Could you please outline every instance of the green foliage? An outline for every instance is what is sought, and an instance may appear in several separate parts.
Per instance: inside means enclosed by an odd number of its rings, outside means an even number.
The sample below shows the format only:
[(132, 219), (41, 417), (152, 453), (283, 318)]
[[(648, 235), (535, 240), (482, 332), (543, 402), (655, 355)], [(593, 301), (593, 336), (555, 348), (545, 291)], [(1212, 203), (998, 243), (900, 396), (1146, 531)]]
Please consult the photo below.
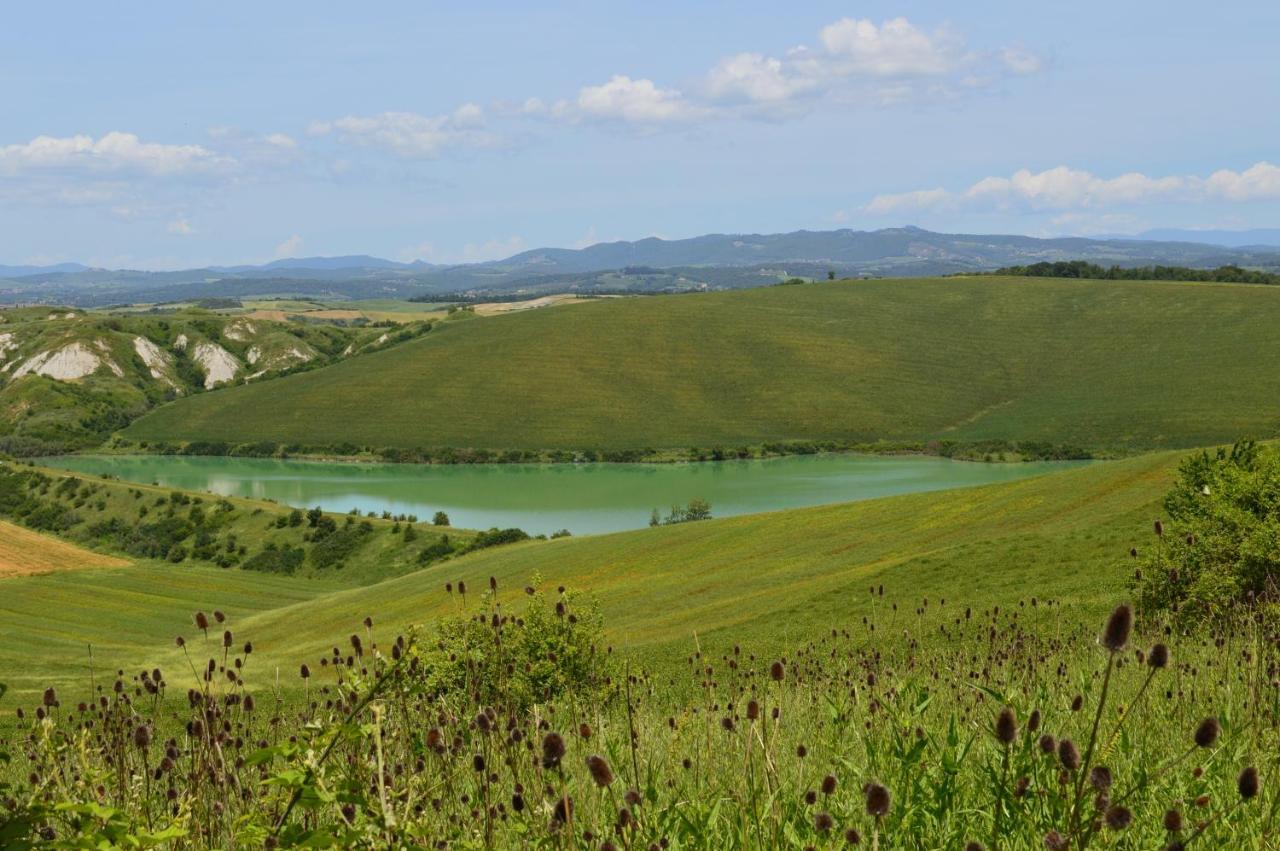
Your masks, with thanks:
[(1098, 280), (1211, 282), (1259, 284), (1280, 284), (1280, 275), (1228, 265), (1212, 269), (1198, 269), (1174, 266), (1160, 266), (1123, 267), (1116, 265), (1104, 267), (1084, 260), (1046, 262), (1002, 268), (990, 274), (1005, 276), (1046, 277)]
[(372, 530), (371, 526), (366, 522), (358, 525), (349, 526), (329, 532), (318, 539), (313, 538), (314, 543), (310, 551), (309, 560), (316, 567), (320, 569), (340, 568), (346, 560), (352, 556)]
[(1227, 449), (1204, 451), (1186, 459), (1179, 468), (1177, 481), (1163, 502), (1169, 521), (1157, 524), (1154, 544), (1139, 553), (1136, 586), (1139, 603), (1144, 612), (1173, 612), (1184, 625), (1217, 624), (1260, 607), (1272, 615), (1280, 614), (1280, 451), (1273, 447), (1261, 448), (1249, 440)]
[[(501, 704), (521, 713), (529, 710), (534, 704), (548, 702), (570, 695), (593, 704), (610, 696), (612, 672), (603, 642), (603, 618), (597, 601), (568, 593), (555, 595), (540, 591), (528, 596), (518, 615), (492, 591), (485, 591), (477, 612), (444, 617), (437, 621), (430, 640), (418, 643), (419, 673), (424, 697), (450, 703), (476, 701), (482, 705)], [(542, 585), (536, 576), (530, 588)]]
[(450, 526), (450, 521), (448, 515), (443, 511), (436, 511), (433, 517), (432, 523), (436, 526)]
[(244, 561), (242, 567), (246, 570), (270, 573), (293, 574), (302, 564), (306, 554), (304, 548), (288, 546), (280, 547), (270, 543), (263, 551)]
[[(667, 516), (661, 520), (661, 525), (667, 525), (711, 519), (711, 504), (705, 500), (700, 498), (694, 498), (685, 507), (673, 506)], [(658, 513), (655, 508), (650, 518), (650, 526), (659, 525), (658, 518)]]
[(471, 543), (469, 549), (476, 550), (529, 540), (530, 536), (522, 530), (517, 528), (498, 529), (494, 528), (477, 534)]

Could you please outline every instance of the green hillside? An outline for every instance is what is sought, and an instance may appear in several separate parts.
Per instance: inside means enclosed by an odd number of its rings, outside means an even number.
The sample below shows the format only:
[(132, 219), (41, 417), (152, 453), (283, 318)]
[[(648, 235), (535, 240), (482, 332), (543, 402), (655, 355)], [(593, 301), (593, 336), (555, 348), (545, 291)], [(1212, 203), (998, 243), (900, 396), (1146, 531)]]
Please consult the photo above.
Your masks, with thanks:
[(1201, 445), (1276, 433), (1280, 423), (1279, 289), (1258, 286), (985, 278), (847, 281), (730, 293), (606, 300), (565, 310), (534, 311), (477, 322), (451, 323), (401, 347), (260, 386), (242, 386), (178, 401), (146, 416), (127, 429), (126, 436), (139, 441), (261, 441), (318, 446), (597, 449), (712, 447), (790, 440), (1031, 440), (1117, 451)]
[(56, 308), (18, 308), (0, 310), (0, 451), (31, 456), (93, 446), (146, 411), (169, 400), (197, 394), (215, 386), (260, 381), (377, 349), (429, 329), (429, 324), (415, 323), (398, 330), (344, 327), (318, 322), (289, 322), (223, 315), (200, 309), (160, 309), (109, 312)]
[(160, 664), (176, 676), (186, 667), (171, 638), (189, 632), (192, 611), (224, 609), (237, 636), (254, 641), (258, 670), (294, 671), (371, 615), (383, 635), (458, 609), (459, 600), (444, 593), (444, 583), (462, 580), (477, 592), (495, 575), (507, 601), (515, 603), (522, 587), (539, 574), (545, 586), (561, 584), (598, 596), (612, 642), (660, 667), (685, 657), (696, 636), (706, 649), (750, 635), (758, 650), (809, 639), (875, 611), (867, 587), (883, 584), (892, 598), (904, 603), (925, 597), (958, 606), (1015, 605), (1034, 596), (1064, 600), (1077, 620), (1101, 613), (1123, 592), (1127, 548), (1144, 540), (1179, 455), (1160, 453), (1007, 484), (662, 527), (612, 535), (510, 545), (464, 556), (400, 577), (358, 587), (339, 587), (334, 580), (252, 574), (246, 571), (159, 564), (3, 580), (5, 617), (0, 632), (0, 670), (24, 672), (9, 683), (19, 690), (36, 689), (45, 678), (65, 682), (85, 675), (89, 642), (109, 664)]

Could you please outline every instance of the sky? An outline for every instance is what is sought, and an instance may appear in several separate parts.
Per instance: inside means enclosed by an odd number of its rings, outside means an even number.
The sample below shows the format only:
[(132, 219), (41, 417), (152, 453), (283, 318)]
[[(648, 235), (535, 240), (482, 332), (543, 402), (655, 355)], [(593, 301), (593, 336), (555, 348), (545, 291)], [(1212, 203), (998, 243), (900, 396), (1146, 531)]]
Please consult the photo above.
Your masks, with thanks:
[(97, 266), (158, 269), (259, 262), (290, 256), (360, 254), (443, 263), (489, 260), (541, 245), (573, 247), (619, 239), (915, 225), (942, 231), (1056, 235), (1125, 234), (1158, 227), (1237, 229), (1280, 226), (1280, 64), (1274, 56), (1280, 4), (1272, 2), (857, 2), (734, 2), (344, 3), (224, 0), (218, 4), (82, 2), (7, 4), (0, 21), (0, 264), (80, 261)]

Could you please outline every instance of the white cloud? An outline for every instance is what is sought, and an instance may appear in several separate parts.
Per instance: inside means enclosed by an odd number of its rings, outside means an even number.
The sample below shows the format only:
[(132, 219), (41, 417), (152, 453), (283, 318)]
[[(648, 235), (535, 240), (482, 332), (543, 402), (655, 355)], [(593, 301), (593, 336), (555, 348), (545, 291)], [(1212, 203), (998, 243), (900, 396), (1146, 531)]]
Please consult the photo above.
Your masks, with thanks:
[(780, 60), (757, 53), (741, 53), (724, 59), (709, 72), (707, 79), (707, 90), (711, 97), (725, 100), (744, 99), (751, 102), (766, 103), (786, 101), (817, 86), (817, 80), (800, 74), (798, 70)]
[(1238, 173), (1228, 170), (1220, 170), (1212, 174), (1205, 182), (1207, 190), (1218, 197), (1233, 201), (1256, 200), (1264, 199), (1269, 200), (1280, 198), (1280, 167), (1264, 161)]
[(866, 212), (880, 214), (909, 210), (976, 208), (1000, 209), (1022, 207), (1034, 210), (1082, 210), (1165, 202), (1280, 200), (1280, 168), (1267, 162), (1260, 162), (1243, 171), (1218, 170), (1206, 178), (1194, 175), (1178, 175), (1158, 177), (1132, 172), (1109, 178), (1098, 177), (1090, 172), (1061, 166), (1039, 172), (1023, 169), (1008, 177), (991, 176), (979, 180), (960, 193), (939, 188), (876, 196), (864, 208)]
[(500, 143), (498, 137), (484, 130), (484, 112), (477, 104), (467, 103), (448, 114), (427, 116), (411, 112), (386, 112), (371, 116), (348, 116), (331, 121), (316, 121), (308, 129), (308, 133), (317, 136), (333, 134), (343, 143), (384, 147), (403, 157), (413, 159), (436, 158), (448, 149), (461, 148), (492, 147)]
[(1003, 49), (1000, 54), (1001, 60), (1009, 70), (1018, 75), (1036, 74), (1044, 68), (1044, 61), (1042, 57), (1022, 46), (1015, 46)]
[(291, 137), (283, 133), (272, 133), (264, 137), (264, 141), (268, 144), (281, 149), (292, 150), (297, 148), (297, 142)]
[[(828, 25), (819, 32), (817, 47), (798, 46), (777, 57), (758, 53), (740, 53), (721, 60), (706, 76), (699, 90), (712, 102), (740, 106), (728, 114), (772, 118), (781, 110), (795, 110), (804, 102), (826, 97), (848, 103), (887, 106), (919, 96), (938, 98), (991, 86), (1003, 76), (1033, 74), (1043, 66), (1039, 56), (1023, 46), (1009, 47), (996, 51), (971, 49), (959, 36), (946, 29), (928, 31), (899, 16), (879, 24), (867, 19), (844, 18)], [(742, 108), (743, 102), (758, 109)]]
[(944, 31), (927, 34), (903, 17), (889, 20), (878, 26), (870, 20), (845, 18), (824, 27), (819, 35), (821, 43), (841, 73), (860, 73), (878, 76), (944, 75), (957, 68), (962, 59), (958, 41)]
[(276, 246), (273, 255), (274, 259), (283, 259), (292, 258), (297, 256), (304, 243), (303, 239), (300, 235), (294, 234)]
[(185, 236), (194, 234), (196, 232), (187, 218), (183, 216), (179, 216), (167, 224), (166, 228), (168, 233), (172, 234)]
[(180, 145), (145, 142), (132, 133), (110, 132), (96, 139), (87, 135), (64, 137), (39, 136), (27, 143), (0, 147), (0, 175), (13, 176), (35, 173), (62, 172), (124, 172), (157, 177), (210, 172), (227, 169), (234, 164), (234, 160), (197, 144)]
[(687, 100), (679, 90), (660, 88), (650, 79), (634, 79), (625, 75), (615, 75), (607, 83), (582, 88), (573, 104), (559, 102), (555, 111), (561, 115), (623, 121), (638, 124), (656, 124), (686, 121), (697, 117), (703, 111)]

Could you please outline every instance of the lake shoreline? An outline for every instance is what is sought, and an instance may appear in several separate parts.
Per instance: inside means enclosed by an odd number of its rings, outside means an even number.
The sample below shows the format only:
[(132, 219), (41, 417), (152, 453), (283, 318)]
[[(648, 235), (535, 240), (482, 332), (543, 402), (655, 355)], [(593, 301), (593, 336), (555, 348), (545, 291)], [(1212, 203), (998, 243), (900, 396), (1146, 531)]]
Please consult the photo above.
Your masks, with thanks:
[(680, 464), (822, 455), (855, 455), (879, 457), (936, 457), (978, 463), (1016, 463), (1021, 462), (1107, 460), (1119, 457), (1123, 454), (1031, 441), (859, 441), (843, 440), (775, 441), (731, 447), (644, 449), (560, 449), (504, 450), (447, 447), (431, 449), (371, 448), (349, 452), (330, 447), (292, 447), (273, 444), (220, 444), (198, 441), (179, 444), (153, 444), (117, 439), (103, 446), (66, 452), (59, 455), (162, 456), (252, 458), (362, 464), (396, 463), (429, 466), (467, 466), (481, 464)]
[(268, 500), (300, 509), (316, 507), (335, 513), (430, 517), (441, 511), (456, 526), (466, 528), (521, 528), (534, 534), (549, 534), (565, 529), (579, 535), (642, 528), (652, 520), (693, 504), (709, 503), (712, 516), (719, 517), (864, 500), (910, 493), (984, 485), (1031, 477), (1092, 462), (1080, 461), (974, 464), (940, 457), (831, 454), (674, 464), (546, 463), (467, 465), (419, 465), (384, 462), (352, 463), (309, 459), (251, 458), (168, 455), (63, 455), (34, 461), (46, 468), (168, 488), (233, 497)]

